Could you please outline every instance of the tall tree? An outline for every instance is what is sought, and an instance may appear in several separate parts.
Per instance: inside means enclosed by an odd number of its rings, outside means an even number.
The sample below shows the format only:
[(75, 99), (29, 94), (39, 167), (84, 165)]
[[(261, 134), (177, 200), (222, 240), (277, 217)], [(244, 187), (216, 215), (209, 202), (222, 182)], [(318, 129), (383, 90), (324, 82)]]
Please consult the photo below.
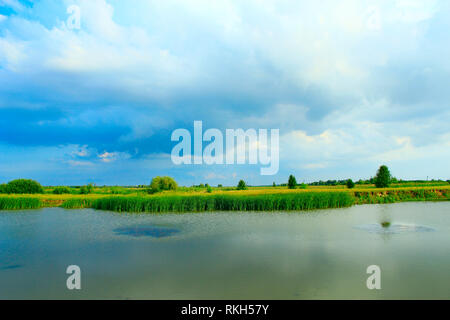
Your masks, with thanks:
[(290, 175), (288, 181), (288, 188), (291, 189), (295, 189), (297, 185), (297, 183), (296, 178), (292, 175)]
[(391, 175), (389, 170), (387, 166), (385, 165), (381, 165), (383, 166), (380, 166), (375, 177), (375, 186), (378, 188), (384, 188), (388, 187), (391, 181)]

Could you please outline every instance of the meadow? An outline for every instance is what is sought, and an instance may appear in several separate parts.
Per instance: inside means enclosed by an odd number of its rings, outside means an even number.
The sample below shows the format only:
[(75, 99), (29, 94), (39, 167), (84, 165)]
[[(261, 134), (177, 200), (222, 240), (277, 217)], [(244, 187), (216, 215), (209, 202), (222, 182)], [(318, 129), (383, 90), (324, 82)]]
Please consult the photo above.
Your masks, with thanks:
[(408, 201), (443, 201), (450, 200), (450, 185), (434, 185), (430, 182), (426, 186), (392, 185), (388, 188), (376, 188), (372, 185), (358, 185), (354, 188), (349, 189), (342, 185), (332, 186), (309, 186), (303, 189), (289, 189), (284, 186), (276, 186), (250, 187), (246, 190), (238, 190), (234, 187), (180, 187), (174, 191), (164, 191), (149, 195), (147, 188), (129, 187), (93, 187), (89, 194), (82, 194), (75, 188), (67, 188), (69, 193), (55, 194), (53, 187), (44, 187), (44, 193), (27, 195), (0, 195), (0, 210), (33, 209), (44, 207), (60, 207), (68, 209), (90, 208), (123, 212), (145, 212), (154, 213), (177, 212), (232, 211), (294, 211), (346, 207), (356, 204), (390, 203)]

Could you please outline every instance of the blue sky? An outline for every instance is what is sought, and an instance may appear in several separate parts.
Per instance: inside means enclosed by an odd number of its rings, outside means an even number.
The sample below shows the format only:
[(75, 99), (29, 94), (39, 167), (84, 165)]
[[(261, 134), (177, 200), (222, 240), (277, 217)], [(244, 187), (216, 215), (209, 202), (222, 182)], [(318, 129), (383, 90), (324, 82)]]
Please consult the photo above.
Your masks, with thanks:
[[(450, 3), (446, 1), (393, 0), (389, 1), (207, 1), (86, 0), (76, 1), (0, 0), (0, 183), (16, 178), (34, 178), (47, 185), (95, 183), (113, 185), (147, 184), (154, 175), (171, 175), (184, 185), (203, 183), (233, 185), (242, 177), (251, 184), (282, 183), (291, 172), (301, 181), (371, 177), (380, 164), (387, 164), (395, 176), (407, 179), (450, 178), (450, 89)], [(170, 159), (172, 131), (178, 128), (192, 129), (194, 120), (202, 120), (205, 128), (276, 128), (280, 130), (280, 170), (276, 176), (260, 176), (258, 165), (175, 166)], [(67, 8), (73, 4), (80, 8), (80, 29), (69, 29)]]

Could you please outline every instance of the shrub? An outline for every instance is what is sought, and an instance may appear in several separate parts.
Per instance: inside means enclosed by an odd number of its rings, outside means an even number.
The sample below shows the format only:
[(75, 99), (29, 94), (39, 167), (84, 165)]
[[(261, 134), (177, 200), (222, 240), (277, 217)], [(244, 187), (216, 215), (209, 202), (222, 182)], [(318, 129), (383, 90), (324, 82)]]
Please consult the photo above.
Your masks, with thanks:
[(93, 192), (94, 187), (95, 186), (91, 183), (86, 186), (82, 186), (80, 189), (80, 194), (89, 194)]
[(247, 188), (247, 186), (244, 180), (240, 180), (237, 186), (237, 190), (246, 190)]
[(153, 193), (159, 192), (165, 190), (176, 190), (178, 186), (176, 182), (173, 178), (167, 176), (163, 177), (158, 176), (154, 178), (153, 178), (150, 185), (150, 192)]
[(378, 170), (374, 180), (376, 188), (384, 188), (388, 187), (391, 181), (391, 175), (387, 166), (383, 165), (378, 169)]
[(303, 183), (302, 182), (299, 186), (300, 189), (306, 189), (307, 188), (307, 184)]
[(296, 178), (292, 175), (290, 175), (288, 181), (288, 188), (291, 189), (295, 189), (297, 185), (297, 183)]
[(346, 184), (347, 188), (351, 189), (355, 187), (355, 183), (351, 180), (353, 179), (348, 179)]
[(53, 191), (53, 194), (70, 194), (71, 192), (71, 191), (68, 187), (62, 186), (58, 186), (60, 187), (56, 187)]
[(207, 193), (212, 193), (212, 189), (208, 184), (207, 189)]
[(0, 187), (0, 194), (4, 194), (8, 193), (7, 190), (7, 185), (5, 184), (1, 184)]
[(4, 193), (21, 194), (30, 194), (43, 193), (44, 191), (41, 185), (37, 182), (33, 180), (25, 179), (19, 179), (11, 181), (6, 185), (5, 191), (7, 191)]

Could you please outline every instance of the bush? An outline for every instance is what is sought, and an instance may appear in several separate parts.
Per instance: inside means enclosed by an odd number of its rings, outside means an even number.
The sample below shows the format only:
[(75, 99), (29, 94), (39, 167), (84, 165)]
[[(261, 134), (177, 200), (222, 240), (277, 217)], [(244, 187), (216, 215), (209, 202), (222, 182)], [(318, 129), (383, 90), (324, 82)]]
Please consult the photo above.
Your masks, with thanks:
[(288, 181), (288, 188), (291, 189), (295, 189), (297, 185), (297, 183), (296, 178), (292, 175), (290, 175)]
[(212, 193), (212, 186), (211, 188), (208, 184), (207, 189), (207, 193)]
[(374, 180), (375, 186), (378, 188), (384, 188), (388, 187), (391, 181), (391, 175), (387, 166), (383, 165), (378, 169), (378, 170)]
[(68, 187), (62, 186), (58, 186), (60, 187), (56, 187), (53, 191), (53, 194), (70, 194), (71, 192), (71, 191)]
[(13, 194), (30, 194), (43, 193), (44, 191), (41, 185), (37, 182), (33, 180), (25, 179), (18, 179), (16, 180), (10, 181), (6, 186), (5, 188), (4, 186), (6, 192), (4, 193)]
[(0, 194), (4, 194), (8, 193), (7, 190), (7, 185), (5, 184), (1, 184), (0, 187)]
[(163, 177), (158, 176), (154, 178), (153, 178), (150, 185), (150, 192), (153, 193), (159, 192), (165, 190), (175, 190), (179, 187), (178, 186), (176, 182), (173, 178), (167, 176)]
[(300, 189), (306, 189), (307, 188), (307, 184), (303, 183), (302, 182), (299, 186)]
[(355, 187), (355, 183), (351, 180), (353, 179), (348, 179), (346, 184), (347, 188), (351, 189)]
[(94, 187), (95, 186), (91, 183), (86, 186), (82, 186), (80, 189), (80, 194), (89, 194), (93, 192)]
[(240, 180), (237, 186), (237, 190), (246, 190), (247, 188), (247, 186), (244, 180)]

